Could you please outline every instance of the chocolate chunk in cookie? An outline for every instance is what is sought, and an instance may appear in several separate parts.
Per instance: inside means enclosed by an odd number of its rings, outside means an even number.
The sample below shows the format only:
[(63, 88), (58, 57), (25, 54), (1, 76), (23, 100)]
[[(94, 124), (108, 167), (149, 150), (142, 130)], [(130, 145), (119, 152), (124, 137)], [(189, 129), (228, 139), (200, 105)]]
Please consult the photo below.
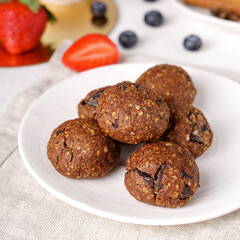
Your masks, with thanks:
[(106, 87), (102, 88), (101, 88), (94, 90), (87, 94), (87, 96), (83, 99), (82, 99), (78, 105), (78, 112), (79, 118), (91, 118), (96, 120), (96, 107), (98, 103), (98, 100), (100, 96), (105, 89)]
[(53, 131), (53, 132), (48, 143), (47, 150), (48, 157), (57, 171), (66, 177), (77, 178), (98, 178), (108, 173), (117, 163), (119, 158), (120, 150), (118, 145), (101, 131), (96, 122), (90, 119), (77, 119), (73, 120), (70, 120), (63, 123)]
[(125, 177), (125, 185), (130, 194), (139, 201), (149, 204), (173, 208), (184, 206), (188, 202), (199, 187), (199, 170), (192, 155), (187, 148), (183, 148), (172, 142), (156, 142), (154, 143), (147, 143), (133, 153), (127, 161), (127, 165)]

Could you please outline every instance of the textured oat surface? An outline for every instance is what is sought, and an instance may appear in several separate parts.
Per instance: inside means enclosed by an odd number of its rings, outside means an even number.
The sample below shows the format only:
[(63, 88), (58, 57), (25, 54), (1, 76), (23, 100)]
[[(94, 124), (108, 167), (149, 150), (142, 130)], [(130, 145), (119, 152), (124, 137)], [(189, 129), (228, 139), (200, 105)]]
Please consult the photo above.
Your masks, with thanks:
[(158, 142), (154, 143), (147, 143), (133, 153), (127, 161), (127, 172), (125, 175), (125, 185), (130, 194), (139, 201), (154, 205), (173, 208), (180, 207), (184, 205), (188, 202), (199, 186), (199, 171), (192, 155), (186, 148), (183, 148), (172, 142)]
[(96, 89), (88, 93), (86, 97), (80, 101), (80, 102), (78, 105), (78, 112), (79, 118), (91, 118), (96, 120), (96, 107), (98, 103), (98, 100), (100, 96), (105, 89), (107, 87), (103, 87), (103, 88)]
[(56, 128), (53, 132), (48, 143), (47, 150), (48, 157), (57, 171), (63, 175), (68, 177), (79, 178), (96, 178), (104, 175), (110, 171), (118, 162), (120, 151), (119, 146), (111, 139), (108, 136), (104, 135), (98, 126), (96, 121), (89, 119), (73, 119), (65, 122)]
[(207, 120), (203, 113), (198, 109), (190, 105), (184, 104), (174, 104), (172, 103), (168, 105), (170, 109), (171, 116), (170, 118), (171, 126), (164, 134), (161, 139), (174, 142), (189, 149), (195, 158), (199, 156), (208, 149), (211, 145), (213, 137), (213, 133)]
[(185, 102), (191, 104), (194, 100), (196, 94), (196, 90), (193, 85), (192, 79), (186, 71), (179, 67), (171, 65), (165, 64), (161, 64), (163, 65), (158, 65), (151, 68), (145, 72), (137, 79), (136, 83), (144, 86), (152, 90), (158, 95), (162, 96), (164, 100), (168, 103), (169, 101), (174, 102), (180, 102), (178, 101)]
[(170, 113), (166, 103), (152, 91), (140, 85), (125, 81), (116, 85), (109, 87), (101, 94), (97, 107), (97, 120), (100, 127), (104, 132), (114, 139), (124, 143), (135, 144), (159, 138), (165, 130), (168, 124)]

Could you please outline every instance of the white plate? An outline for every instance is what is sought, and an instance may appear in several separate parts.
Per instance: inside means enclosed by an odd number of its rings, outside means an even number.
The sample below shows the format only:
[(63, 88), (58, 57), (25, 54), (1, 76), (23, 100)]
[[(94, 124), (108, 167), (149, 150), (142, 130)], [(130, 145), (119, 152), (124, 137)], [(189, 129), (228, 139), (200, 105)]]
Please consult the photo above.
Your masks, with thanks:
[(30, 107), (21, 124), (19, 135), (19, 147), (22, 158), (29, 171), (41, 185), (55, 196), (72, 205), (85, 211), (104, 217), (120, 221), (132, 223), (154, 225), (171, 225), (198, 222), (226, 214), (240, 208), (240, 150), (239, 146), (240, 128), (240, 113), (238, 109), (240, 102), (240, 85), (222, 76), (194, 68), (184, 67), (192, 77), (198, 92), (194, 104), (202, 110), (208, 119), (214, 133), (214, 140), (211, 148), (196, 160), (200, 170), (201, 186), (188, 204), (180, 209), (170, 209), (147, 205), (136, 200), (127, 192), (124, 185), (125, 161), (133, 149), (124, 145), (126, 153), (122, 155), (118, 166), (106, 176), (98, 179), (90, 180), (70, 179), (62, 176), (54, 169), (47, 157), (46, 148), (51, 132), (62, 122), (77, 117), (77, 104), (89, 91), (106, 85), (110, 85), (125, 80), (135, 81), (140, 74), (155, 64), (147, 64), (121, 64), (103, 67), (81, 73), (62, 82), (45, 93)]
[(182, 0), (172, 0), (173, 3), (180, 9), (188, 14), (189, 14), (204, 20), (213, 22), (214, 23), (220, 24), (223, 26), (235, 28), (240, 30), (240, 22), (236, 22), (219, 18), (214, 16), (210, 13), (210, 10), (203, 8), (187, 4)]

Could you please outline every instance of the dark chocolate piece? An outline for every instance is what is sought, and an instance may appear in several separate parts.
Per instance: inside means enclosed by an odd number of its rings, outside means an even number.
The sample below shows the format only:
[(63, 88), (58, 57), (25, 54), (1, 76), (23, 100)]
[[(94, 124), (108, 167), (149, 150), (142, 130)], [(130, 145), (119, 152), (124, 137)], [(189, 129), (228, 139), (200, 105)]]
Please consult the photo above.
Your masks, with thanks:
[(88, 99), (86, 101), (87, 104), (91, 106), (96, 107), (98, 103), (98, 100), (100, 96), (105, 89), (103, 89), (97, 92), (92, 96)]
[(148, 184), (152, 184), (153, 183), (153, 179), (152, 178), (149, 174), (142, 172), (136, 168), (134, 169), (133, 170), (133, 171), (138, 173), (139, 175), (143, 177), (143, 178)]
[(56, 132), (57, 137), (60, 133), (61, 133), (65, 131), (65, 127), (64, 129), (61, 129)]
[(155, 176), (155, 191), (159, 191), (162, 187), (162, 183), (161, 179), (162, 181), (163, 172), (166, 166), (166, 163), (165, 163), (161, 165), (157, 172)]
[(115, 121), (114, 128), (117, 128), (118, 126), (118, 122), (119, 122), (117, 118)]
[(181, 199), (185, 199), (191, 196), (191, 190), (188, 185), (185, 184), (182, 194), (180, 198)]

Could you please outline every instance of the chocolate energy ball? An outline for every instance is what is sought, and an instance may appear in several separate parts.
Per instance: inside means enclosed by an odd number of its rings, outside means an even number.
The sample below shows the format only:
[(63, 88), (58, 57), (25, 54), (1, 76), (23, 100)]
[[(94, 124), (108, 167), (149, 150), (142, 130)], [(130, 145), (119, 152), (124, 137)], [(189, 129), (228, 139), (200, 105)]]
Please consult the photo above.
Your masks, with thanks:
[(77, 178), (85, 178), (87, 179), (100, 177), (108, 173), (117, 163), (119, 159), (120, 151), (119, 146), (111, 139), (108, 136), (104, 135), (98, 126), (96, 121), (89, 119), (73, 119), (75, 120), (70, 120), (63, 123), (54, 130), (48, 143), (47, 152), (48, 157), (57, 171), (66, 177)]
[(127, 161), (127, 165), (125, 177), (125, 185), (130, 194), (139, 201), (149, 204), (172, 208), (181, 207), (187, 203), (199, 187), (199, 170), (197, 164), (196, 164), (192, 155), (187, 148), (183, 148), (172, 142), (156, 142), (154, 143), (147, 143), (133, 153)]
[(98, 103), (98, 100), (100, 96), (105, 89), (107, 87), (103, 87), (92, 91), (82, 100), (80, 102), (78, 105), (78, 112), (79, 118), (91, 118), (96, 120), (96, 107)]
[(144, 86), (154, 91), (158, 95), (162, 96), (164, 100), (168, 103), (169, 101), (174, 102), (184, 102), (190, 104), (194, 101), (194, 98), (196, 94), (196, 89), (195, 89), (191, 78), (187, 72), (181, 68), (173, 65), (161, 64), (163, 65), (158, 65), (151, 68), (142, 74), (138, 79), (136, 83)]
[(123, 82), (108, 88), (101, 94), (96, 110), (97, 110), (97, 120), (100, 127), (107, 135), (114, 139), (124, 143), (135, 144), (148, 141), (159, 138), (163, 133), (168, 125), (169, 117), (169, 110), (166, 103), (152, 91), (142, 86), (126, 81)]
[(184, 147), (188, 148), (194, 157), (196, 158), (208, 149), (211, 145), (213, 137), (213, 134), (206, 118), (202, 112), (198, 109), (190, 105), (184, 104), (179, 104), (169, 103), (168, 106), (169, 106), (171, 115), (170, 120), (171, 126), (164, 134), (161, 139), (168, 141), (172, 141)]

